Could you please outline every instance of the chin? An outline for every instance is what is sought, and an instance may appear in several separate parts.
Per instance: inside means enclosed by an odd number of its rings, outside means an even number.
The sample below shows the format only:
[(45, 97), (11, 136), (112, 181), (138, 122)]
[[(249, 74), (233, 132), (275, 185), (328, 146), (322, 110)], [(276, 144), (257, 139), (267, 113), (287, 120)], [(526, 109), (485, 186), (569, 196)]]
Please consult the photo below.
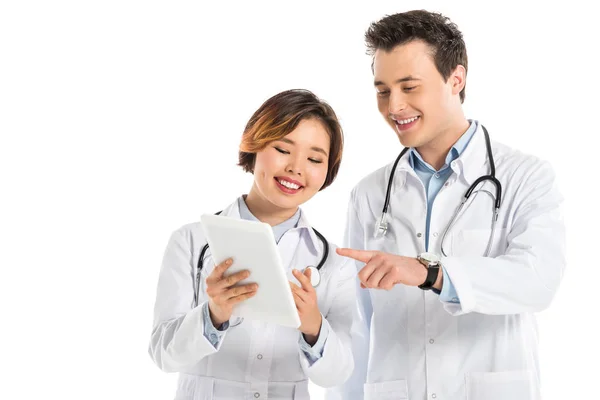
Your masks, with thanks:
[[(296, 197), (294, 198), (290, 196), (280, 193), (276, 192), (269, 195), (269, 201), (276, 206), (283, 209), (293, 209), (298, 207), (306, 201), (304, 198)], [(274, 189), (277, 190), (279, 189)]]
[(408, 132), (400, 132), (395, 128), (395, 124), (392, 127), (401, 144), (405, 147), (409, 147), (414, 148), (421, 146), (422, 136), (420, 130), (416, 130)]

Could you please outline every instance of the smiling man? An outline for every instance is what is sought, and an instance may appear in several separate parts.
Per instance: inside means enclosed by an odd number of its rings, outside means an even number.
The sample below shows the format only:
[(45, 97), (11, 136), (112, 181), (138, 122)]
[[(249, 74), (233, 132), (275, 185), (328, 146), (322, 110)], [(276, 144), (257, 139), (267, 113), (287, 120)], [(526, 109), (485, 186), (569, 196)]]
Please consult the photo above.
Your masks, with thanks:
[(560, 212), (562, 197), (556, 188), (553, 170), (547, 163), (493, 141), (481, 122), (465, 118), (463, 107), (468, 67), (465, 43), (457, 26), (441, 15), (424, 11), (412, 11), (388, 16), (370, 26), (365, 37), (373, 62), (374, 83), (379, 111), (405, 148), (395, 161), (368, 175), (353, 190), (349, 206), (345, 249), (338, 249), (339, 254), (355, 260), (361, 287), (352, 331), (355, 373), (344, 386), (328, 392), (329, 399), (412, 399), (527, 400), (540, 398), (537, 334), (534, 313), (547, 308), (560, 285), (564, 268), (564, 228)]

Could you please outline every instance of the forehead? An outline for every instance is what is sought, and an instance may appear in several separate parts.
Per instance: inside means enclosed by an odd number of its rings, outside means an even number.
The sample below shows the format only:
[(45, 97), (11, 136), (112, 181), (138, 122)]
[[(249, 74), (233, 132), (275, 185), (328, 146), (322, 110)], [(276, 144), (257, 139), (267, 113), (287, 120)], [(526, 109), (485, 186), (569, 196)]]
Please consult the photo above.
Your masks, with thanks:
[(410, 75), (421, 78), (426, 78), (434, 74), (440, 75), (434, 64), (433, 55), (433, 50), (429, 45), (422, 41), (416, 40), (397, 46), (389, 51), (378, 49), (375, 53), (373, 63), (373, 69), (375, 80), (390, 84), (394, 81)]
[(292, 132), (284, 137), (289, 138), (295, 141), (313, 141), (318, 140), (323, 141), (329, 141), (329, 135), (327, 130), (323, 122), (316, 118), (310, 118), (301, 120)]

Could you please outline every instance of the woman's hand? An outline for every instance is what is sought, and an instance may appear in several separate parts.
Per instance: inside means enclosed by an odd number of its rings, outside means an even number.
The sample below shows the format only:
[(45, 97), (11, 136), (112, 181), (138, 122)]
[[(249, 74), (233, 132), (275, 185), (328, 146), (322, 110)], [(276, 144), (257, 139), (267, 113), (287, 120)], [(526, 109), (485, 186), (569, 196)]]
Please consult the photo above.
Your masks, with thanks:
[(303, 273), (294, 269), (293, 274), (302, 286), (300, 287), (294, 283), (290, 282), (290, 285), (301, 322), (299, 329), (304, 335), (305, 341), (312, 346), (315, 344), (319, 336), (322, 322), (322, 316), (318, 307), (316, 291), (311, 283), (311, 269), (307, 268)]
[(232, 287), (242, 280), (248, 278), (251, 273), (247, 270), (241, 271), (224, 278), (224, 273), (232, 264), (232, 259), (228, 259), (215, 267), (211, 274), (207, 277), (206, 282), (207, 287), (206, 292), (209, 297), (209, 306), (210, 316), (214, 326), (218, 328), (230, 319), (234, 305), (254, 296), (257, 291), (258, 285), (255, 283)]

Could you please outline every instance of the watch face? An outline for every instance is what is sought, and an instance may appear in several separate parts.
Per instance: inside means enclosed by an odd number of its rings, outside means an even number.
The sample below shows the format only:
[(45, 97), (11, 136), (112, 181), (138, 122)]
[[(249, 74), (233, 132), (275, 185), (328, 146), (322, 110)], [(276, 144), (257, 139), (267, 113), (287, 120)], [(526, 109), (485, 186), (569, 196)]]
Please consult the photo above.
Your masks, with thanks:
[(437, 255), (433, 253), (431, 253), (425, 252), (420, 255), (420, 259), (421, 258), (429, 263), (436, 263), (440, 261), (440, 257)]

